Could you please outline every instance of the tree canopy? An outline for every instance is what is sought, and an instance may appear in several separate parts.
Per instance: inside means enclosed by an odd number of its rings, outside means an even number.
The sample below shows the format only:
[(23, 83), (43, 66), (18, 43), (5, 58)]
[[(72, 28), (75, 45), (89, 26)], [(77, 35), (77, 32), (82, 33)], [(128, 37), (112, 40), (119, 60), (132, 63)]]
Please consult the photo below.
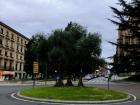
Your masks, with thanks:
[[(76, 76), (79, 77), (82, 69), (82, 76), (86, 75), (86, 74), (94, 72), (95, 70), (99, 68), (99, 66), (103, 65), (103, 59), (100, 58), (101, 52), (101, 35), (98, 33), (88, 33), (86, 28), (77, 23), (73, 23), (71, 22), (63, 29), (57, 29), (53, 31), (48, 35), (50, 35), (46, 40), (46, 37), (44, 37), (44, 34), (36, 34), (36, 35), (32, 37), (27, 46), (26, 61), (28, 65), (30, 61), (30, 65), (33, 61), (37, 61), (42, 65), (39, 67), (43, 70), (40, 71), (40, 73), (44, 74), (46, 70), (47, 68), (48, 73), (48, 75), (52, 76), (55, 74), (61, 79), (65, 77), (66, 78), (67, 76), (67, 86), (72, 85), (71, 80), (71, 78)], [(31, 67), (28, 67), (27, 72), (31, 71)], [(46, 68), (44, 66), (43, 65), (46, 63), (48, 67)], [(61, 82), (63, 81), (59, 81), (57, 82)], [(43, 68), (43, 66), (45, 69), (42, 69)], [(30, 60), (27, 59), (30, 58)]]

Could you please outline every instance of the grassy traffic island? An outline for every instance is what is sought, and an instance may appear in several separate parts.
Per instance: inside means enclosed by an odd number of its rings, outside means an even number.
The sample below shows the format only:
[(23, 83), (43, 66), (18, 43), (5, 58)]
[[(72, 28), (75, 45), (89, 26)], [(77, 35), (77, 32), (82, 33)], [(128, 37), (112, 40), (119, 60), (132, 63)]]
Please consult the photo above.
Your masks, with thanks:
[(99, 101), (110, 100), (114, 100), (123, 99), (128, 97), (128, 94), (112, 90), (103, 89), (94, 87), (61, 87), (63, 88), (55, 87), (43, 87), (39, 88), (33, 88), (21, 91), (20, 94), (24, 96), (32, 97), (33, 98), (48, 99), (59, 100), (70, 101), (74, 100), (72, 101)]

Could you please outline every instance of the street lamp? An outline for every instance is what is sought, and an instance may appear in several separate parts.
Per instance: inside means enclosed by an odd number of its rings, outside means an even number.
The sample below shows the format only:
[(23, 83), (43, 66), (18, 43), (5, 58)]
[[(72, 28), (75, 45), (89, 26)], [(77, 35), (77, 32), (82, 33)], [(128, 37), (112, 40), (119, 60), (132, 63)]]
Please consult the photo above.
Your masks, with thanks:
[(55, 72), (56, 84), (57, 84), (59, 79), (58, 72), (56, 69)]

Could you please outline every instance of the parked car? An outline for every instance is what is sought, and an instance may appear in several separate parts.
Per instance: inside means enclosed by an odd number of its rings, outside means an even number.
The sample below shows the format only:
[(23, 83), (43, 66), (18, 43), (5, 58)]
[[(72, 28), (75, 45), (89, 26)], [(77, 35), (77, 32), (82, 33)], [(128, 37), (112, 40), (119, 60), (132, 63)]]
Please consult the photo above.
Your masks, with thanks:
[(92, 74), (88, 74), (83, 78), (86, 80), (88, 80), (93, 79), (93, 75)]

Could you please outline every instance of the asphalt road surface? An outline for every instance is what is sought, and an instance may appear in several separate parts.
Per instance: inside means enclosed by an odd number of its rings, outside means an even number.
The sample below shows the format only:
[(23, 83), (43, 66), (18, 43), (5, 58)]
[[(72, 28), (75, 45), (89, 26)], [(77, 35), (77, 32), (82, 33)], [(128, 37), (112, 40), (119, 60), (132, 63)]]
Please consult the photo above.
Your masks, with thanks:
[[(29, 102), (25, 101), (17, 100), (11, 97), (11, 94), (14, 93), (15, 93), (23, 89), (29, 88), (32, 86), (0, 86), (0, 105), (50, 105), (50, 103), (43, 103)], [(137, 100), (133, 102), (125, 103), (119, 103), (114, 105), (139, 105), (140, 105), (140, 83), (124, 82), (121, 81), (114, 84), (111, 84), (110, 87), (112, 89), (117, 89), (123, 91), (128, 92), (135, 95), (137, 98)], [(107, 87), (107, 85), (105, 84), (101, 84), (97, 85), (93, 84), (94, 86), (103, 87)], [(106, 105), (110, 105), (109, 104), (106, 104)], [(110, 104), (111, 105), (112, 105), (114, 104)], [(53, 105), (55, 105), (54, 103)], [(66, 105), (68, 105), (67, 103)]]

